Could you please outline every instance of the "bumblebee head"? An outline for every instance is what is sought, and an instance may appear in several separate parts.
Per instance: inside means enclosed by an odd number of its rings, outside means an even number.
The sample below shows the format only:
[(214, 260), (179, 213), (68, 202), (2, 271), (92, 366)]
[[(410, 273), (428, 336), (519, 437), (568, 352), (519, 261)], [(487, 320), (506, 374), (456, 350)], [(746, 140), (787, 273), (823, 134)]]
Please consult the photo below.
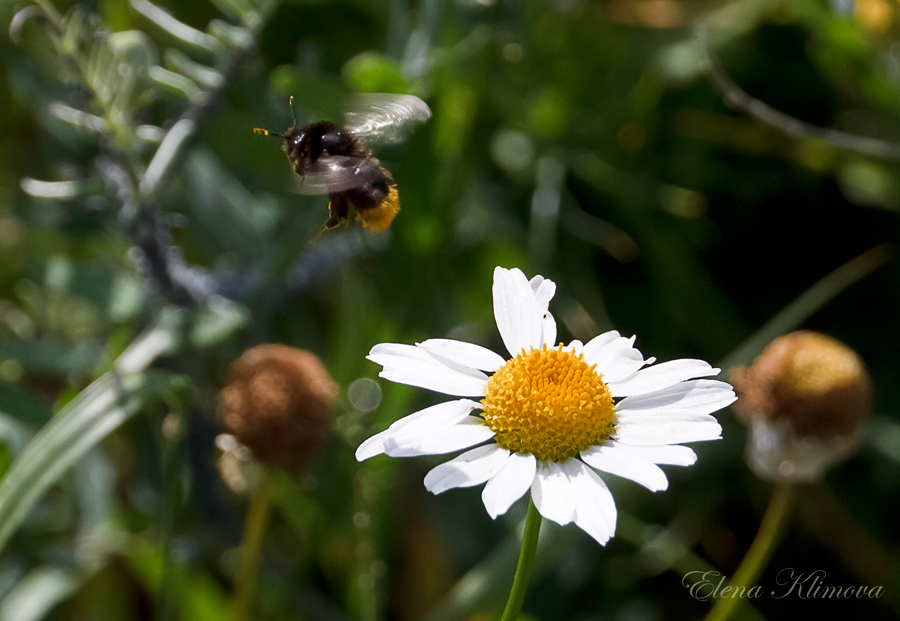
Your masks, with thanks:
[(285, 140), (284, 149), (291, 161), (298, 166), (298, 173), (305, 166), (312, 164), (324, 153), (335, 154), (335, 149), (341, 138), (336, 125), (329, 122), (321, 122), (301, 128), (292, 127), (284, 135)]
[(292, 127), (285, 133), (284, 137), (285, 141), (283, 147), (290, 160), (295, 163), (302, 162), (311, 162), (313, 159), (310, 154), (310, 149), (308, 132), (304, 128), (300, 129)]

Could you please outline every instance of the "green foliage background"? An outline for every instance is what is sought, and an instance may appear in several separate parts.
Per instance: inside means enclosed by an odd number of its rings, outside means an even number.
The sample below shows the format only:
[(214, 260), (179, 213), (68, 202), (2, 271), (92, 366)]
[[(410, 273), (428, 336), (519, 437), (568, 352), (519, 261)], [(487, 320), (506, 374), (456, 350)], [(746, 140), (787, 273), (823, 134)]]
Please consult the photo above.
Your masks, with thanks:
[[(855, 348), (868, 363), (876, 386), (873, 425), (858, 455), (800, 494), (790, 530), (760, 582), (775, 591), (778, 570), (825, 571), (827, 585), (883, 585), (881, 600), (812, 600), (764, 597), (743, 611), (744, 618), (784, 619), (821, 612), (893, 619), (900, 609), (895, 501), (900, 490), (899, 270), (891, 250), (900, 232), (898, 158), (872, 156), (813, 137), (799, 137), (730, 109), (706, 75), (693, 23), (707, 30), (710, 51), (742, 89), (788, 115), (855, 136), (900, 143), (900, 5), (894, 0), (828, 4), (819, 0), (406, 1), (104, 1), (80, 4), (42, 1), (0, 5), (10, 36), (0, 38), (0, 403), (0, 620), (225, 619), (228, 613), (247, 498), (229, 489), (217, 471), (215, 403), (231, 362), (250, 346), (273, 341), (311, 350), (321, 357), (342, 389), (333, 438), (309, 473), (278, 473), (253, 615), (260, 620), (490, 619), (503, 606), (517, 554), (514, 531), (524, 514), (523, 501), (495, 523), (485, 514), (477, 489), (430, 496), (421, 478), (439, 459), (376, 459), (357, 465), (352, 451), (368, 435), (439, 398), (424, 391), (372, 380), (379, 369), (364, 359), (373, 344), (450, 336), (503, 351), (491, 313), (491, 273), (497, 264), (552, 278), (559, 286), (552, 306), (563, 342), (616, 328), (660, 360), (695, 356), (728, 367), (747, 364), (776, 335), (802, 327), (828, 332)], [(710, 605), (691, 598), (681, 579), (688, 570), (713, 569), (730, 576), (752, 540), (772, 490), (743, 464), (744, 428), (725, 410), (723, 441), (697, 446), (697, 466), (667, 470), (671, 489), (655, 495), (628, 481), (608, 479), (620, 512), (618, 535), (603, 549), (576, 528), (544, 524), (546, 539), (524, 611), (533, 619), (701, 619)], [(387, 233), (368, 236), (357, 224), (315, 238), (326, 217), (326, 197), (299, 196), (279, 143), (251, 133), (256, 125), (279, 131), (290, 124), (289, 95), (294, 95), (300, 123), (339, 117), (342, 101), (354, 91), (413, 92), (429, 103), (434, 117), (403, 144), (378, 151), (399, 184), (402, 211)]]

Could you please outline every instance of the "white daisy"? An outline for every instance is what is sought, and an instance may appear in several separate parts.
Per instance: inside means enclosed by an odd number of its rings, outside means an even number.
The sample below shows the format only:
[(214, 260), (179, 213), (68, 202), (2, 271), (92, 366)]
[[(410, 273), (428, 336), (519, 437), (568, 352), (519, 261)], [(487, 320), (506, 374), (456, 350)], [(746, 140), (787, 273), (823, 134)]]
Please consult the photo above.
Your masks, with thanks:
[(495, 268), (493, 285), (494, 315), (510, 361), (479, 345), (447, 339), (431, 339), (412, 345), (386, 343), (374, 346), (367, 358), (383, 366), (381, 378), (465, 398), (441, 403), (406, 416), (361, 444), (355, 455), (361, 461), (382, 453), (394, 457), (445, 454), (493, 441), (469, 450), (430, 471), (423, 482), (432, 493), (487, 483), (481, 497), (491, 518), (497, 518), (530, 489), (535, 506), (542, 516), (563, 525), (573, 522), (603, 545), (615, 532), (617, 511), (610, 491), (594, 469), (633, 480), (653, 491), (665, 490), (669, 482), (658, 464), (687, 466), (696, 462), (696, 453), (680, 443), (720, 439), (721, 427), (710, 414), (737, 400), (730, 384), (702, 378), (720, 373), (702, 360), (681, 359), (642, 369), (656, 359), (645, 359), (630, 340), (611, 330), (583, 344), (579, 341), (554, 347), (556, 324), (548, 309), (556, 284), (538, 275), (529, 281), (519, 269)]

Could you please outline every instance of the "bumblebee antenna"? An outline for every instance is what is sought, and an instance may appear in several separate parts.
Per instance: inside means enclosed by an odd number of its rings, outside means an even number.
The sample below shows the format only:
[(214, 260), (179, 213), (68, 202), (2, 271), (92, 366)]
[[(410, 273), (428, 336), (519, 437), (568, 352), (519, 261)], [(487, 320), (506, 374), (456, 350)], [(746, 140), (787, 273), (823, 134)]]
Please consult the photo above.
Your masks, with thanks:
[[(285, 135), (276, 133), (262, 128), (253, 128), (253, 133), (265, 136), (272, 136), (286, 138)], [(289, 99), (289, 104), (291, 109), (292, 119), (292, 123), (291, 130), (295, 129), (297, 125), (297, 120), (294, 105), (294, 97), (292, 94)]]
[(273, 136), (278, 137), (285, 138), (285, 136), (265, 129), (256, 127), (257, 128), (253, 128), (253, 133), (260, 135), (267, 136)]
[(292, 117), (292, 129), (296, 128), (297, 124), (297, 120), (294, 105), (294, 97), (292, 94), (289, 98), (289, 104), (291, 109)]

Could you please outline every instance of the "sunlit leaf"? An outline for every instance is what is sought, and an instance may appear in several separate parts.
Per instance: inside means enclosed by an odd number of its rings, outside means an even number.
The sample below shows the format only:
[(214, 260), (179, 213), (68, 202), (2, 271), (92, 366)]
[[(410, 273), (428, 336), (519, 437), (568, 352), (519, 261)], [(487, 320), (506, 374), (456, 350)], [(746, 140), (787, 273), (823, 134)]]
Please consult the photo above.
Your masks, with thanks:
[(141, 372), (123, 375), (109, 371), (98, 379), (61, 410), (36, 436), (12, 465), (0, 485), (0, 549), (4, 547), (9, 538), (26, 518), (43, 493), (90, 449), (150, 402), (164, 394), (173, 384), (173, 375), (162, 372)]
[(0, 621), (38, 621), (46, 616), (54, 607), (73, 593), (83, 582), (88, 577), (86, 573), (82, 572), (52, 567), (42, 567), (32, 571), (22, 580), (15, 587), (0, 603)]
[(116, 370), (104, 374), (63, 407), (36, 435), (13, 463), (0, 484), (0, 550), (4, 547), (10, 537), (26, 518), (45, 491), (93, 447), (132, 416), (172, 388), (181, 379), (161, 371), (142, 371), (155, 357), (171, 348), (175, 338), (172, 333), (180, 327), (178, 312), (168, 311), (163, 313), (159, 322), (138, 338), (117, 361)]

